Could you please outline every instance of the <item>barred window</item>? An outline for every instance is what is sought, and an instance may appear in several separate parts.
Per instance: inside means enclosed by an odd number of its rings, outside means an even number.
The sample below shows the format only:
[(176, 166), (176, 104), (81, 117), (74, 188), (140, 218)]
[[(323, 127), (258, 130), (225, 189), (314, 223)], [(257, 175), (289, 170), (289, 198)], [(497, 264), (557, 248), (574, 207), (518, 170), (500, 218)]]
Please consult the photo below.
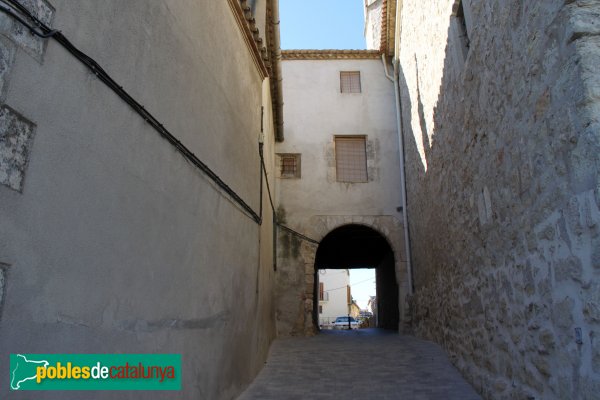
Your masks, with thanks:
[(340, 71), (340, 93), (361, 93), (361, 86), (360, 71)]
[(361, 182), (367, 182), (368, 179), (367, 174), (366, 147), (366, 137), (362, 136), (345, 136), (343, 137), (335, 137), (336, 178), (340, 182), (348, 182), (352, 183)]
[(280, 166), (280, 178), (300, 178), (300, 159), (301, 161), (300, 154), (279, 154)]

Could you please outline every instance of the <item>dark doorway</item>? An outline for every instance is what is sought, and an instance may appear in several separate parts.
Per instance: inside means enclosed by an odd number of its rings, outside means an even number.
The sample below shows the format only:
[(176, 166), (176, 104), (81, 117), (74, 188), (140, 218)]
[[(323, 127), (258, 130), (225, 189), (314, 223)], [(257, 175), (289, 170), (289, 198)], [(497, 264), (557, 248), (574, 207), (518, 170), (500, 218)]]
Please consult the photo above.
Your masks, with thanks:
[(398, 330), (399, 319), (398, 294), (398, 287), (395, 274), (395, 261), (393, 251), (386, 239), (378, 232), (366, 226), (353, 224), (343, 226), (332, 231), (321, 241), (317, 250), (315, 262), (315, 278), (313, 318), (315, 326), (319, 326), (319, 270), (336, 269), (374, 268), (376, 272), (377, 308), (377, 327), (387, 329)]

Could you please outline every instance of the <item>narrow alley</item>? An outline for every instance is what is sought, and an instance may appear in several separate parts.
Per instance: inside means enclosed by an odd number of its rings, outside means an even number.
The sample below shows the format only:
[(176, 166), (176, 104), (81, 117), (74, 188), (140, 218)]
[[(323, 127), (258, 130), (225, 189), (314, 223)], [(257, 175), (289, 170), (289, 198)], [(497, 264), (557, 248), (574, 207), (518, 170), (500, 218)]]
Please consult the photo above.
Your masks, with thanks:
[(0, 383), (0, 400), (231, 400), (235, 399), (600, 400), (600, 0), (0, 0)]
[(264, 368), (249, 388), (241, 395), (240, 400), (299, 399), (331, 399), (335, 398), (370, 399), (405, 399), (416, 400), (425, 399), (462, 400), (481, 399), (451, 363), (441, 347), (431, 342), (379, 329), (360, 329), (349, 331), (325, 331), (313, 337), (299, 337), (278, 339), (272, 344), (269, 356)]

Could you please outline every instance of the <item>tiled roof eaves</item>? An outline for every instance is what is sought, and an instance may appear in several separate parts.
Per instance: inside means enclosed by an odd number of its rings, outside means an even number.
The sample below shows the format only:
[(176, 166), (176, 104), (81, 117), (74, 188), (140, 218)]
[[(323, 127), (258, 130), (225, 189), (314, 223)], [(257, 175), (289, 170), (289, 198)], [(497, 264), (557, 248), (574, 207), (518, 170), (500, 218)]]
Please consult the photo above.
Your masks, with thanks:
[(282, 60), (333, 60), (356, 59), (376, 59), (380, 58), (380, 51), (376, 50), (341, 50), (335, 49), (319, 50), (302, 49), (304, 50), (282, 50)]
[(380, 51), (389, 56), (393, 55), (395, 44), (395, 34), (396, 14), (397, 0), (383, 0), (382, 11), (380, 46)]
[(245, 41), (250, 50), (255, 64), (263, 78), (269, 77), (269, 62), (267, 49), (264, 45), (258, 29), (252, 16), (249, 8), (244, 0), (228, 0), (228, 1), (238, 25), (243, 32)]
[(387, 25), (388, 20), (387, 16), (387, 12), (388, 0), (383, 0), (381, 15), (380, 48), (381, 52), (387, 53), (388, 32)]

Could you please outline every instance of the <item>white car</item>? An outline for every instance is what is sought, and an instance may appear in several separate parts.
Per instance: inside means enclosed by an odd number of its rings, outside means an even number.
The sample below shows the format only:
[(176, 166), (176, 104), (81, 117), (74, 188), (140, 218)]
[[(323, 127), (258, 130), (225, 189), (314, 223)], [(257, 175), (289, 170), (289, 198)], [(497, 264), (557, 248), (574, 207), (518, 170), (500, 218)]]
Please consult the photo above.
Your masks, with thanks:
[(334, 330), (335, 329), (347, 329), (349, 328), (349, 324), (348, 320), (350, 319), (350, 329), (358, 329), (359, 327), (359, 322), (357, 321), (352, 317), (345, 316), (341, 316), (336, 318), (335, 322), (332, 325)]

